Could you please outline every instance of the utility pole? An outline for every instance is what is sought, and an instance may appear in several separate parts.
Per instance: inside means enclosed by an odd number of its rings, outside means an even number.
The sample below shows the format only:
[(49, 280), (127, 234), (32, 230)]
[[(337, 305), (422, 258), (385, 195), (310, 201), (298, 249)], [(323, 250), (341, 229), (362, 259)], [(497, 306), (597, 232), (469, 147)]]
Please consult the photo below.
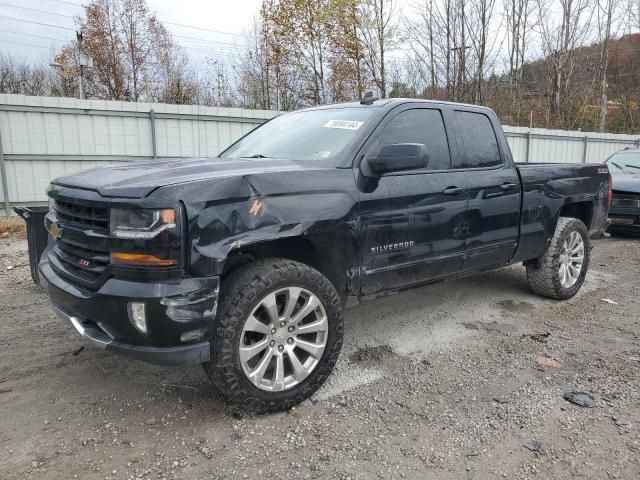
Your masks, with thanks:
[(82, 32), (75, 31), (76, 33), (79, 56), (79, 97), (82, 101), (85, 97), (84, 92), (84, 69), (86, 65), (88, 56), (84, 53), (83, 48), (83, 36)]
[[(81, 100), (85, 98), (85, 81), (84, 77), (85, 69), (89, 68), (93, 68), (93, 58), (86, 54), (83, 48), (83, 36), (81, 32), (76, 32), (78, 49), (79, 83), (79, 97)], [(62, 64), (54, 61), (49, 63), (51, 67), (62, 70), (66, 67)]]

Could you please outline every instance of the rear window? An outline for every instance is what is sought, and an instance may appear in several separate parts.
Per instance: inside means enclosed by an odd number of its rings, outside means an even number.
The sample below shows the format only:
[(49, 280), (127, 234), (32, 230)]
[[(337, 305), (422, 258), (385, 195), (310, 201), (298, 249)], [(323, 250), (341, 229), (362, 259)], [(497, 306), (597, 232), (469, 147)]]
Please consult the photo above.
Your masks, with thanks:
[(487, 116), (481, 113), (462, 111), (456, 111), (455, 116), (458, 124), (463, 150), (461, 157), (461, 168), (474, 168), (498, 166), (502, 163), (496, 135), (493, 129), (491, 122)]

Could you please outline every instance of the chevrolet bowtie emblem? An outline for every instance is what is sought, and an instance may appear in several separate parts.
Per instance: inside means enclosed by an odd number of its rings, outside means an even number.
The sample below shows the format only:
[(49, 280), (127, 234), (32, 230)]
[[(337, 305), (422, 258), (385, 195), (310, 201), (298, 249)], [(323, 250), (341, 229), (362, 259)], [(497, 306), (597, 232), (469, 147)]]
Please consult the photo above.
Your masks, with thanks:
[(61, 237), (62, 233), (62, 228), (58, 227), (56, 224), (52, 223), (49, 226), (48, 230), (50, 235), (55, 239), (57, 239)]

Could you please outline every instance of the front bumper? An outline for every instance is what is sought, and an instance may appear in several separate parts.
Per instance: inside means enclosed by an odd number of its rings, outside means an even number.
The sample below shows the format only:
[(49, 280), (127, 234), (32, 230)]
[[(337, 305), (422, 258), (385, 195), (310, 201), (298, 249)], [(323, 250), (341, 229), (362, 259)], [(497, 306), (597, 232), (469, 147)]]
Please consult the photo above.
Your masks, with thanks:
[(636, 207), (622, 206), (612, 205), (609, 210), (610, 229), (629, 230), (640, 231), (640, 208)]
[(197, 364), (209, 361), (210, 357), (210, 343), (206, 342), (174, 347), (151, 347), (127, 344), (114, 339), (97, 323), (68, 314), (52, 303), (53, 308), (58, 316), (62, 319), (70, 322), (79, 333), (99, 348), (111, 350), (150, 363), (167, 366)]
[[(41, 284), (59, 317), (71, 323), (78, 332), (96, 346), (151, 363), (169, 366), (204, 363), (210, 359), (210, 345), (208, 340), (213, 333), (219, 281), (218, 277), (186, 278), (174, 282), (146, 283), (115, 279), (109, 279), (96, 291), (87, 290), (68, 282), (52, 269), (45, 255), (39, 265), (39, 275)], [(130, 301), (144, 302), (146, 307), (147, 333), (139, 332), (130, 321), (127, 306)]]

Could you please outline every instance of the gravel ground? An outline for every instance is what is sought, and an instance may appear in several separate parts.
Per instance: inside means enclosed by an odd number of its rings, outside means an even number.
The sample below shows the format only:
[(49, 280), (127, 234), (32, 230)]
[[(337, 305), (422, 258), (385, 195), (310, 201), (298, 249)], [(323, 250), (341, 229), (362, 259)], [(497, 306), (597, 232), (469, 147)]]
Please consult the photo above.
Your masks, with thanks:
[[(640, 238), (618, 237), (596, 241), (590, 274), (580, 294), (566, 303), (546, 300), (529, 293), (522, 267), (513, 267), (477, 277), (432, 286), (369, 302), (346, 313), (345, 345), (335, 373), (315, 397), (287, 413), (253, 416), (226, 405), (209, 385), (199, 367), (166, 370), (95, 349), (54, 316), (43, 294), (30, 281), (25, 241), (9, 237), (0, 242), (0, 478), (165, 479), (306, 478), (357, 479), (594, 478), (640, 479), (640, 275)], [(563, 400), (563, 394), (573, 391), (589, 393), (597, 403), (595, 408), (580, 407)]]

